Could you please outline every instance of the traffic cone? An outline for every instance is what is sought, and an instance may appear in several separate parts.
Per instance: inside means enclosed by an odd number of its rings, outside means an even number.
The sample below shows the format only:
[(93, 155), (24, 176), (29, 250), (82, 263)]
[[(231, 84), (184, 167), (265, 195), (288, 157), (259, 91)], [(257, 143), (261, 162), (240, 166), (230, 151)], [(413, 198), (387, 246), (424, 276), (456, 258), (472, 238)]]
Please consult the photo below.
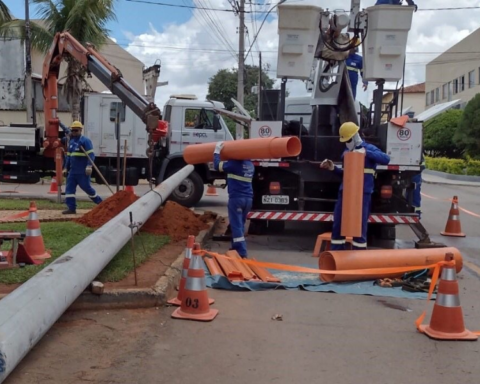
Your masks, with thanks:
[(52, 257), (45, 249), (43, 238), (41, 233), (40, 224), (37, 213), (37, 209), (34, 201), (30, 202), (29, 214), (27, 222), (26, 236), (24, 242), (24, 246), (26, 251), (31, 258), (35, 260), (42, 259), (46, 259)]
[(183, 293), (181, 306), (172, 313), (172, 318), (181, 319), (185, 319), (201, 321), (211, 321), (218, 315), (218, 310), (210, 308), (209, 304), (215, 302), (209, 300), (208, 294), (205, 282), (205, 275), (202, 258), (199, 253), (200, 245), (195, 243), (192, 256)]
[(461, 224), (459, 216), (458, 197), (454, 195), (452, 202), (451, 208), (449, 214), (445, 230), (440, 234), (444, 236), (459, 237), (465, 237), (466, 235), (462, 232), (461, 228)]
[(208, 185), (207, 191), (205, 196), (218, 196), (218, 194), (216, 190), (216, 187), (212, 185)]
[(57, 194), (58, 192), (58, 185), (55, 177), (53, 177), (51, 183), (50, 188), (50, 192), (49, 190), (48, 194)]
[(125, 186), (125, 191), (129, 192), (133, 192), (131, 193), (135, 194), (134, 187), (132, 186)]
[(188, 271), (190, 262), (192, 255), (192, 251), (195, 239), (191, 234), (187, 239), (187, 244), (185, 250), (185, 254), (180, 282), (179, 285), (179, 290), (176, 298), (172, 299), (166, 302), (172, 305), (179, 306), (181, 305), (183, 293), (186, 281)]
[[(477, 340), (478, 336), (465, 328), (462, 309), (460, 304), (459, 293), (459, 286), (456, 277), (455, 265), (449, 266), (448, 265), (443, 267), (438, 287), (437, 296), (429, 326), (423, 325), (419, 326), (420, 331), (424, 333), (431, 338), (441, 340), (468, 340), (472, 341)], [(445, 261), (451, 261), (455, 258), (452, 253), (446, 253)]]

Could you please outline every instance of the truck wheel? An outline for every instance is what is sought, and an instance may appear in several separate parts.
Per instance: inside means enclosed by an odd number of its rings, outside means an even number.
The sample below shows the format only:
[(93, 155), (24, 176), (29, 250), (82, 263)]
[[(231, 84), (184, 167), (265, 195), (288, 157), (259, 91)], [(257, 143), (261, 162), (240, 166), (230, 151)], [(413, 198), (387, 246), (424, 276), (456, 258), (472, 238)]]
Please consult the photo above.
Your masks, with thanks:
[[(202, 179), (199, 174), (194, 170), (187, 178), (183, 180), (180, 184), (172, 193), (168, 199), (176, 202), (181, 205), (189, 208), (193, 206), (199, 202), (203, 195), (204, 191), (204, 184)], [(168, 173), (167, 178), (177, 172), (179, 170), (175, 170)]]
[(267, 222), (264, 220), (250, 220), (249, 228), (248, 230), (248, 234), (255, 235), (262, 235), (266, 233), (267, 229)]
[(285, 228), (285, 221), (268, 221), (268, 231), (274, 234), (279, 234), (283, 232)]

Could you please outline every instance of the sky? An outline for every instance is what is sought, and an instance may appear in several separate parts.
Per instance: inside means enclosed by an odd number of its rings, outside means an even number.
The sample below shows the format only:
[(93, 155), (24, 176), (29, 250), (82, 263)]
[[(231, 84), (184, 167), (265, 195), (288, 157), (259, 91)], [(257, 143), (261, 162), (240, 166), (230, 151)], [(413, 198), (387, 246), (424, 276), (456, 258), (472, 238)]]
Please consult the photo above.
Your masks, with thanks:
[[(230, 0), (117, 0), (116, 9), (117, 21), (109, 23), (110, 36), (120, 45), (148, 66), (153, 65), (158, 58), (161, 62), (160, 81), (168, 81), (168, 85), (157, 88), (156, 102), (160, 107), (167, 101), (170, 95), (180, 93), (196, 94), (199, 99), (204, 99), (208, 91), (208, 81), (218, 70), (237, 67), (238, 35), (238, 16), (231, 12), (199, 9), (208, 8), (231, 10)], [(480, 27), (480, 9), (428, 10), (441, 8), (480, 7), (480, 0), (417, 0), (419, 10), (414, 14), (412, 26), (408, 40), (405, 79), (405, 86), (425, 81), (425, 67), (427, 63)], [(277, 30), (277, 15), (274, 9), (266, 19), (245, 63), (258, 65), (258, 54), (261, 50), (263, 64), (268, 66), (269, 76), (276, 80), (276, 87), (280, 86), (280, 80), (276, 79), (278, 37)], [(245, 24), (247, 28), (246, 45), (248, 50), (267, 12), (278, 0), (246, 0)], [(312, 4), (328, 9), (350, 9), (350, 0), (287, 0), (287, 3)], [(307, 95), (305, 84), (298, 80), (291, 80), (286, 85), (291, 96)], [(24, 0), (3, 0), (17, 18), (24, 18)], [(357, 99), (368, 106), (375, 85), (371, 82), (366, 93), (358, 88)], [(150, 3), (159, 3), (190, 6), (195, 9), (159, 5)], [(363, 0), (360, 5), (365, 8), (374, 4), (376, 0)], [(36, 10), (35, 5), (31, 5), (31, 17), (35, 18)]]

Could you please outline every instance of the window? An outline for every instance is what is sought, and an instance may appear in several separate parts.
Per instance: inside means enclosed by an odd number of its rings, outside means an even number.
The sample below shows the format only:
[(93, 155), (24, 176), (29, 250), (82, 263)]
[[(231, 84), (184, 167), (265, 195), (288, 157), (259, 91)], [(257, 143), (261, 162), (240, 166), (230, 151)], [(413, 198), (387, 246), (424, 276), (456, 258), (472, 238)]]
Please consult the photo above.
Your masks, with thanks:
[(448, 96), (448, 84), (443, 84), (442, 89), (442, 100), (447, 98)]
[(469, 88), (473, 88), (475, 85), (475, 71), (470, 71), (468, 75), (469, 83)]
[(430, 104), (434, 104), (434, 91), (433, 89), (430, 93)]
[(185, 109), (185, 127), (195, 129), (209, 129), (213, 130), (213, 117), (214, 113), (212, 110), (198, 109)]
[(426, 99), (425, 103), (426, 101), (426, 106), (429, 106), (430, 105), (429, 100), (429, 93), (426, 93)]
[(117, 109), (120, 115), (120, 120), (121, 122), (125, 122), (126, 107), (122, 102), (112, 102), (110, 105), (110, 121), (115, 123), (117, 115)]
[(448, 101), (451, 101), (452, 99), (452, 91), (453, 87), (452, 86), (452, 82), (449, 82), (448, 85)]
[(459, 92), (461, 92), (465, 90), (465, 77), (464, 75), (460, 77), (459, 78)]
[(435, 102), (438, 102), (440, 99), (440, 88), (436, 88), (435, 91)]
[(459, 91), (459, 83), (458, 79), (455, 79), (453, 82), (453, 93), (454, 95), (458, 93)]

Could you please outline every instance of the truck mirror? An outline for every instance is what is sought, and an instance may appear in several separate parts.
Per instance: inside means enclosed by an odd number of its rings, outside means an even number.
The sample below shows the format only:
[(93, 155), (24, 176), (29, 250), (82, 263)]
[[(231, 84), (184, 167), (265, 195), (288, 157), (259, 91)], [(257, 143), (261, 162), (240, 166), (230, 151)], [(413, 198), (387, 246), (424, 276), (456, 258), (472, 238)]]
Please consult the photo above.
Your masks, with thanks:
[(220, 118), (218, 114), (214, 114), (213, 119), (213, 128), (214, 132), (221, 130)]

